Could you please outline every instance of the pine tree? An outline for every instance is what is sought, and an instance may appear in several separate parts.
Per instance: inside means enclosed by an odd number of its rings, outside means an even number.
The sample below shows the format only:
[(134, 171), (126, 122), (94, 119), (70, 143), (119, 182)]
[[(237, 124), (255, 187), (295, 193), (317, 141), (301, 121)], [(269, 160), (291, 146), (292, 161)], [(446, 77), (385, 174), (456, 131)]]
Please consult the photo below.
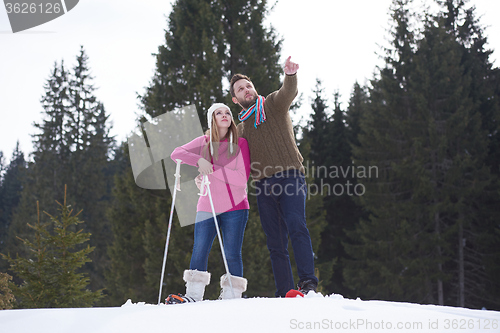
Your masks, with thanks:
[(364, 193), (363, 187), (357, 184), (356, 176), (357, 172), (353, 163), (345, 112), (341, 109), (339, 101), (340, 96), (337, 91), (334, 96), (334, 112), (329, 127), (329, 134), (326, 139), (329, 144), (329, 173), (327, 182), (331, 191), (330, 195), (325, 198), (325, 206), (327, 210), (327, 216), (328, 226), (322, 234), (324, 246), (323, 250), (325, 255), (334, 255), (337, 262), (334, 268), (334, 275), (331, 283), (329, 287), (332, 292), (339, 292), (345, 295), (349, 294), (349, 289), (345, 288), (345, 284), (343, 280), (344, 260), (347, 256), (344, 248), (343, 243), (347, 241), (345, 231), (353, 229), (356, 225), (361, 215), (361, 210), (354, 201), (356, 197)]
[(24, 158), (24, 154), (20, 149), (18, 141), (10, 162), (6, 168), (0, 183), (0, 252), (3, 252), (7, 238), (9, 225), (11, 223), (13, 211), (19, 204), (22, 187), (22, 182), (27, 164)]
[(157, 56), (157, 67), (151, 83), (146, 92), (141, 98), (145, 112), (151, 116), (155, 117), (173, 109), (194, 103), (198, 111), (204, 128), (206, 128), (205, 113), (212, 103), (223, 100), (222, 82), (225, 47), (222, 35), (222, 25), (217, 5), (214, 1), (198, 0), (184, 0), (175, 2), (169, 16), (168, 29), (165, 35), (165, 45), (160, 45)]
[(457, 273), (452, 282), (457, 292), (452, 296), (459, 306), (470, 306), (480, 308), (486, 306), (498, 308), (498, 298), (500, 287), (496, 277), (500, 269), (498, 265), (492, 264), (500, 259), (498, 228), (496, 221), (499, 211), (498, 204), (499, 173), (498, 164), (500, 151), (497, 120), (500, 115), (500, 106), (498, 102), (499, 91), (498, 87), (499, 69), (493, 67), (489, 59), (492, 51), (485, 49), (487, 39), (484, 34), (484, 30), (475, 16), (475, 6), (466, 7), (468, 1), (460, 0), (448, 0), (440, 2), (443, 8), (441, 15), (442, 26), (455, 37), (462, 49), (462, 59), (461, 63), (470, 80), (469, 96), (476, 110), (480, 113), (481, 121), (481, 131), (485, 134), (487, 143), (486, 155), (483, 164), (476, 165), (476, 169), (487, 168), (484, 178), (488, 180), (485, 186), (475, 198), (471, 198), (474, 215), (467, 223), (459, 225), (459, 235), (456, 247), (458, 255), (457, 261)]
[(105, 284), (104, 277), (104, 270), (108, 263), (106, 247), (110, 242), (111, 235), (109, 223), (105, 215), (106, 199), (109, 194), (108, 190), (109, 180), (105, 175), (108, 164), (108, 154), (114, 143), (114, 139), (109, 134), (108, 117), (102, 103), (98, 101), (95, 95), (95, 89), (89, 66), (89, 59), (83, 47), (81, 47), (69, 84), (69, 98), (70, 104), (65, 134), (67, 143), (71, 143), (70, 182), (73, 186), (75, 191), (75, 197), (85, 208), (82, 217), (86, 222), (86, 230), (93, 235), (90, 244), (96, 248), (91, 254), (92, 264), (87, 266), (90, 274), (92, 289), (102, 288)]
[[(303, 129), (303, 136), (299, 145), (301, 153), (304, 157), (307, 170), (306, 180), (308, 184), (308, 200), (306, 206), (306, 215), (314, 214), (318, 216), (312, 219), (321, 222), (322, 226), (315, 238), (311, 232), (311, 239), (313, 242), (314, 252), (317, 257), (316, 266), (319, 276), (321, 290), (327, 294), (331, 289), (331, 279), (335, 264), (338, 258), (336, 253), (331, 251), (330, 245), (324, 235), (329, 235), (328, 229), (330, 229), (327, 203), (331, 190), (328, 177), (328, 169), (331, 164), (331, 148), (329, 140), (331, 120), (327, 112), (329, 108), (325, 99), (321, 81), (317, 78), (315, 88), (313, 91), (315, 95), (311, 105), (313, 111), (306, 128)], [(307, 216), (308, 228), (309, 228), (311, 217)]]
[[(426, 143), (422, 140), (417, 154), (423, 153), (420, 168), (424, 169), (428, 166), (424, 173), (426, 178), (432, 185), (427, 188), (428, 193), (423, 194), (432, 208), (430, 213), (435, 224), (434, 229), (439, 242), (444, 243), (443, 246), (438, 245), (438, 255), (446, 254), (439, 249), (447, 250), (449, 246), (445, 238), (454, 228), (458, 228), (459, 247), (458, 262), (462, 261), (463, 248), (461, 242), (464, 225), (475, 219), (470, 203), (483, 190), (489, 176), (480, 174), (486, 150), (486, 135), (480, 131), (480, 118), (469, 96), (470, 78), (460, 64), (461, 51), (458, 44), (444, 29), (428, 27), (416, 58), (417, 67), (414, 84), (422, 90), (427, 90), (416, 98), (425, 98), (425, 114), (428, 118), (430, 140)], [(444, 304), (446, 290), (438, 278), (438, 304)], [(447, 59), (437, 58), (438, 52), (447, 52)], [(447, 272), (447, 268), (438, 264), (440, 269)], [(427, 86), (427, 81), (434, 84)]]
[[(62, 196), (62, 185), (69, 182), (69, 166), (71, 143), (67, 139), (65, 134), (67, 125), (68, 109), (70, 105), (69, 96), (69, 74), (64, 66), (64, 61), (59, 65), (55, 63), (51, 76), (44, 87), (45, 93), (41, 100), (45, 116), (41, 123), (33, 123), (40, 133), (33, 135), (34, 140), (33, 142), (34, 146), (32, 170), (33, 174), (31, 181), (37, 187), (37, 191), (33, 194), (38, 197), (37, 199), (53, 198)], [(46, 202), (41, 201), (44, 207)]]
[[(476, 252), (477, 226), (482, 224), (480, 210), (482, 193), (496, 182), (485, 165), (488, 143), (487, 131), (481, 128), (481, 112), (474, 100), (474, 83), (466, 61), (468, 50), (452, 30), (442, 14), (427, 20), (421, 31), (410, 31), (408, 23), (411, 16), (406, 1), (395, 1), (393, 17), (397, 23), (394, 35), (394, 51), (387, 59), (387, 66), (381, 70), (380, 79), (372, 81), (369, 108), (361, 122), (360, 146), (354, 148), (354, 154), (359, 165), (377, 166), (380, 171), (378, 178), (366, 180), (366, 194), (359, 199), (370, 214), (369, 218), (363, 219), (355, 231), (348, 233), (356, 244), (347, 246), (348, 252), (354, 259), (346, 271), (346, 279), (359, 294), (378, 298), (475, 307), (474, 302), (466, 302), (465, 293), (477, 293), (485, 284), (484, 269), (480, 268), (483, 255)], [(474, 285), (478, 280), (482, 281), (480, 288)], [(466, 248), (464, 240), (473, 243)], [(467, 267), (480, 270), (467, 272)], [(421, 36), (417, 42), (413, 35)]]
[[(309, 156), (316, 165), (316, 167), (325, 166), (329, 165), (329, 160), (330, 156), (328, 146), (329, 142), (327, 139), (330, 121), (329, 117), (327, 113), (328, 107), (327, 102), (323, 96), (324, 94), (321, 81), (317, 78), (315, 88), (313, 92), (315, 95), (313, 102), (311, 105), (313, 111), (307, 127), (304, 131), (304, 135), (310, 142), (310, 149)], [(319, 185), (319, 178), (318, 180), (317, 179)]]
[[(166, 238), (171, 199), (168, 191), (162, 190), (146, 190), (138, 187), (135, 182), (130, 164), (128, 148), (125, 144), (122, 148), (127, 166), (115, 175), (115, 181), (112, 206), (108, 211), (109, 218), (112, 223), (113, 242), (108, 248), (108, 253), (111, 260), (109, 268), (106, 272), (107, 286), (110, 295), (109, 305), (116, 305), (123, 304), (128, 298), (141, 300), (152, 303), (157, 302), (165, 242)], [(184, 288), (182, 277), (183, 270), (189, 267), (189, 263), (193, 237), (193, 226), (180, 227), (177, 217), (174, 216), (166, 269), (163, 291), (167, 294), (181, 292)]]
[[(41, 99), (43, 110), (43, 120), (33, 125), (40, 131), (33, 135), (34, 151), (32, 155), (33, 162), (29, 163), (24, 179), (20, 202), (13, 215), (5, 251), (22, 256), (27, 256), (25, 244), (16, 242), (16, 235), (24, 239), (29, 231), (25, 222), (36, 218), (36, 212), (33, 207), (38, 200), (43, 207), (52, 207), (51, 198), (63, 197), (62, 189), (66, 183), (74, 190), (68, 200), (80, 202), (84, 208), (82, 218), (87, 222), (84, 227), (85, 231), (94, 234), (90, 244), (97, 248), (91, 255), (93, 261), (84, 267), (91, 275), (91, 286), (94, 290), (104, 287), (103, 268), (107, 265), (106, 246), (111, 235), (108, 221), (105, 215), (105, 200), (109, 198), (110, 180), (106, 176), (109, 153), (114, 141), (109, 135), (108, 117), (102, 104), (96, 99), (86, 53), (82, 47), (77, 58), (77, 63), (71, 71), (67, 71), (63, 61), (56, 63), (44, 87), (45, 93)], [(43, 224), (47, 217), (41, 216)]]
[(366, 92), (366, 88), (362, 87), (356, 82), (353, 87), (352, 93), (349, 102), (348, 109), (346, 115), (346, 120), (348, 136), (350, 144), (354, 146), (359, 146), (359, 141), (358, 137), (361, 133), (361, 126), (360, 128), (361, 119), (366, 111), (367, 107), (368, 99), (368, 93)]
[(6, 225), (6, 221), (4, 221), (2, 217), (5, 213), (3, 212), (5, 211), (4, 206), (4, 201), (2, 191), (3, 184), (4, 178), (5, 163), (2, 150), (1, 152), (0, 150), (0, 252), (4, 245), (6, 232), (7, 230)]
[[(266, 237), (262, 230), (259, 213), (257, 207), (256, 197), (255, 192), (256, 186), (251, 179), (248, 185), (248, 198), (250, 205), (249, 215), (243, 241), (242, 252), (244, 272), (244, 276), (248, 281), (247, 293), (244, 294), (249, 297), (274, 297), (275, 290), (275, 286), (269, 252), (266, 245)], [(221, 255), (219, 250), (218, 254)]]
[[(138, 189), (133, 177), (132, 171), (129, 167), (123, 174), (117, 174), (113, 191), (113, 204), (108, 213), (109, 218), (112, 223), (113, 242), (108, 248), (108, 254), (111, 259), (110, 268), (105, 272), (108, 283), (107, 287), (110, 293), (110, 300), (112, 305), (122, 304), (128, 298), (152, 302), (155, 300), (154, 291), (146, 282), (144, 264), (147, 257), (144, 242), (144, 235), (145, 221), (152, 218), (158, 211), (153, 207), (159, 200), (151, 199), (154, 194), (146, 190)], [(117, 260), (117, 258), (127, 258), (124, 260)]]
[(327, 113), (328, 107), (322, 93), (321, 83), (318, 79), (314, 92), (315, 96), (312, 105), (313, 112), (308, 127), (304, 131), (304, 137), (301, 143), (301, 151), (303, 146), (310, 145), (310, 150), (307, 163), (310, 167), (311, 175), (315, 180), (315, 185), (321, 188), (325, 225), (321, 233), (321, 245), (318, 250), (318, 264), (324, 272), (322, 275), (324, 292), (329, 293), (334, 292), (349, 296), (350, 290), (344, 286), (343, 275), (343, 261), (346, 256), (343, 243), (347, 241), (344, 229), (352, 229), (356, 224), (360, 215), (360, 209), (353, 200), (356, 195), (356, 180), (353, 176), (353, 170), (354, 166), (351, 159), (350, 139), (347, 125), (345, 112), (340, 107), (338, 92), (334, 94), (334, 112), (330, 117)]
[(90, 307), (102, 297), (101, 291), (90, 292), (87, 288), (89, 280), (80, 270), (84, 264), (90, 261), (88, 255), (94, 250), (89, 246), (80, 250), (80, 245), (85, 243), (89, 240), (90, 234), (77, 230), (79, 225), (83, 223), (73, 211), (71, 205), (67, 204), (65, 191), (63, 204), (58, 203), (60, 207), (60, 212), (59, 216), (48, 215), (51, 221), (47, 223), (42, 223), (39, 218), (35, 225), (29, 225), (35, 235), (30, 235), (29, 239), (22, 239), (23, 243), (30, 249), (31, 256), (14, 258), (3, 255), (11, 265), (11, 269), (24, 281), (20, 286), (13, 285), (18, 308), (72, 307)]
[[(368, 94), (365, 87), (361, 87), (357, 82), (354, 84), (345, 118), (346, 127), (345, 133), (349, 147), (349, 154), (351, 166), (355, 171), (355, 176), (350, 178), (354, 185), (358, 189), (354, 194), (356, 195), (343, 199), (348, 200), (344, 203), (340, 202), (341, 211), (347, 212), (345, 221), (341, 230), (342, 236), (339, 241), (342, 245), (343, 254), (339, 261), (343, 269), (338, 273), (336, 281), (341, 281), (342, 283), (337, 282), (337, 286), (341, 286), (344, 290), (344, 294), (352, 297), (356, 296), (344, 278), (346, 269), (351, 258), (346, 251), (346, 247), (352, 246), (352, 240), (348, 237), (347, 233), (352, 233), (352, 231), (358, 227), (360, 220), (369, 218), (359, 198), (365, 194), (365, 177), (372, 177), (371, 168), (366, 175), (363, 168), (359, 169), (359, 165), (354, 157), (353, 149), (360, 146), (358, 136), (362, 134), (361, 122), (364, 115), (368, 108)], [(348, 163), (350, 162), (344, 159), (344, 162)], [(344, 163), (344, 168), (348, 165)]]
[(169, 19), (169, 28), (166, 32), (164, 45), (158, 48), (156, 71), (150, 85), (141, 99), (144, 111), (152, 117), (189, 104), (194, 104), (198, 111), (203, 128), (206, 129), (206, 110), (215, 102), (226, 102), (229, 106), (233, 106), (230, 97), (223, 87), (235, 73), (243, 73), (250, 76), (259, 93), (265, 95), (277, 89), (282, 72), (279, 61), (282, 40), (277, 40), (274, 30), (264, 27), (263, 21), (268, 12), (267, 1), (247, 0), (228, 1), (218, 0), (178, 0), (173, 6)]
[[(323, 256), (323, 249), (324, 245), (322, 235), (327, 228), (327, 217), (326, 219), (327, 210), (324, 205), (325, 199), (328, 194), (324, 187), (321, 179), (317, 179), (314, 173), (314, 161), (310, 158), (311, 152), (311, 139), (307, 136), (303, 136), (300, 142), (299, 148), (301, 153), (305, 160), (306, 173), (305, 178), (307, 187), (306, 206), (306, 220), (313, 248), (315, 268), (315, 276), (319, 279), (318, 292), (325, 294), (329, 293), (329, 285), (332, 275), (335, 259)], [(298, 281), (297, 266), (292, 266), (295, 280)], [(295, 261), (293, 252), (290, 259)], [(289, 249), (293, 249), (290, 241), (289, 243)], [(265, 252), (269, 258), (268, 251)]]
[(269, 12), (267, 0), (217, 0), (221, 8), (223, 20), (223, 29), (224, 39), (227, 46), (228, 56), (224, 61), (225, 75), (228, 80), (236, 73), (243, 73), (251, 78), (259, 94), (266, 96), (273, 91), (277, 90), (282, 69), (279, 62), (281, 50), (282, 40), (278, 38), (272, 25), (268, 30), (262, 23)]
[[(411, 17), (408, 8), (408, 1), (393, 1), (393, 17), (395, 24), (393, 32), (393, 49), (388, 51), (385, 68), (381, 68), (380, 79), (372, 81), (373, 87), (370, 91), (370, 99), (369, 108), (361, 119), (361, 130), (358, 136), (360, 147), (352, 146), (357, 167), (367, 169), (374, 167), (379, 171), (376, 178), (369, 177), (362, 180), (366, 190), (364, 195), (359, 198), (360, 204), (370, 213), (369, 218), (362, 219), (354, 231), (348, 232), (352, 244), (346, 244), (346, 250), (354, 260), (348, 261), (344, 275), (349, 287), (355, 290), (358, 296), (398, 300), (413, 299), (413, 291), (404, 286), (406, 275), (401, 274), (407, 269), (407, 263), (412, 261), (411, 252), (414, 246), (411, 237), (415, 224), (407, 222), (407, 215), (413, 201), (409, 192), (413, 175), (403, 178), (404, 156), (411, 156), (408, 136), (412, 133), (410, 124), (414, 124), (414, 115), (410, 107), (408, 88), (413, 62), (415, 42), (409, 23)], [(426, 288), (428, 284), (424, 281), (421, 288)], [(427, 239), (422, 241), (428, 243)]]
[(4, 173), (6, 168), (5, 162), (4, 155), (2, 151), (0, 151), (0, 185), (3, 180)]
[(62, 60), (60, 65), (56, 63), (51, 71), (51, 75), (44, 86), (45, 94), (40, 100), (43, 108), (45, 116), (41, 123), (33, 124), (41, 132), (33, 136), (34, 151), (32, 155), (33, 162), (29, 162), (23, 181), (20, 201), (14, 212), (9, 228), (4, 253), (19, 254), (22, 258), (28, 255), (28, 250), (23, 243), (17, 241), (17, 237), (26, 238), (30, 231), (26, 223), (30, 220), (36, 219), (36, 212), (35, 205), (38, 200), (43, 207), (48, 207), (52, 204), (49, 198), (62, 197), (63, 193), (61, 189), (69, 180), (67, 174), (69, 167), (69, 159), (70, 151), (67, 143), (64, 138), (66, 109), (69, 105), (68, 96), (68, 73), (64, 67), (64, 63)]
[(13, 278), (9, 274), (0, 272), (0, 310), (11, 309), (13, 308), (13, 303), (15, 299), (11, 289), (10, 288), (9, 283), (12, 279)]

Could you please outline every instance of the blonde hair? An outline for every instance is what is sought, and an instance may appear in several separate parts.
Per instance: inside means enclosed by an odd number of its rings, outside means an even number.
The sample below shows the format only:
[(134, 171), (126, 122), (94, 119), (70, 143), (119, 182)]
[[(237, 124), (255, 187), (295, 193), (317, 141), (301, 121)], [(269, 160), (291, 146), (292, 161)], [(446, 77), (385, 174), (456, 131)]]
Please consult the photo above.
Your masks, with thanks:
[[(214, 155), (213, 157), (218, 161), (218, 150), (220, 141), (227, 139), (229, 145), (230, 134), (232, 134), (232, 143), (238, 147), (238, 132), (233, 118), (231, 116), (231, 124), (224, 138), (220, 138), (218, 129), (215, 118), (215, 114), (214, 112), (212, 118), (211, 131), (211, 135), (212, 135), (211, 139), (213, 147)], [(209, 161), (211, 160), (210, 151), (210, 129), (205, 132), (205, 134), (209, 139), (206, 146), (205, 145), (204, 154), (205, 158)], [(235, 156), (238, 152), (238, 149), (233, 149), (231, 154), (231, 151), (228, 146), (228, 153), (227, 157)]]

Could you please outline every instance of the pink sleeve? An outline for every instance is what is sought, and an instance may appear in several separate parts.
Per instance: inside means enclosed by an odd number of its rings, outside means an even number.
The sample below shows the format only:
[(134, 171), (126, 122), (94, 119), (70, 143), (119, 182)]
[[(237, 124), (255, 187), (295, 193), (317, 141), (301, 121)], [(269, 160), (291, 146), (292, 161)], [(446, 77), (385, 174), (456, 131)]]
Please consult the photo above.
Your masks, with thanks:
[(247, 182), (250, 174), (250, 153), (247, 140), (243, 138), (239, 138), (239, 144), (241, 151), (242, 156), (243, 158), (243, 162), (245, 166), (245, 176)]
[(219, 167), (215, 166), (215, 170), (212, 176), (228, 184), (239, 186), (245, 186), (248, 180), (250, 173), (250, 154), (248, 144), (245, 138), (240, 138), (238, 142), (239, 147), (240, 151), (238, 155), (235, 160), (227, 165)]
[(176, 161), (176, 159), (180, 159), (184, 163), (189, 165), (196, 166), (198, 161), (202, 157), (203, 150), (206, 144), (206, 136), (201, 136), (188, 143), (179, 147), (175, 148), (171, 155), (172, 160)]

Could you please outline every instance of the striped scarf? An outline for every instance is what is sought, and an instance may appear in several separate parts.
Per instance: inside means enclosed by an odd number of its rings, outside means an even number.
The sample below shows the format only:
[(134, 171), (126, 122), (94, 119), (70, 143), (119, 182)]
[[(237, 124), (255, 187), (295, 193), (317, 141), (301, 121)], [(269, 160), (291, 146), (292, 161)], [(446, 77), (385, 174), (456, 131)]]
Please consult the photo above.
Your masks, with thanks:
[(266, 121), (266, 118), (264, 110), (264, 105), (265, 99), (264, 97), (259, 95), (257, 98), (256, 102), (251, 107), (246, 110), (243, 110), (239, 113), (238, 118), (240, 121), (244, 121), (248, 119), (252, 114), (256, 113), (255, 118), (255, 122), (254, 124), (255, 128), (262, 123)]

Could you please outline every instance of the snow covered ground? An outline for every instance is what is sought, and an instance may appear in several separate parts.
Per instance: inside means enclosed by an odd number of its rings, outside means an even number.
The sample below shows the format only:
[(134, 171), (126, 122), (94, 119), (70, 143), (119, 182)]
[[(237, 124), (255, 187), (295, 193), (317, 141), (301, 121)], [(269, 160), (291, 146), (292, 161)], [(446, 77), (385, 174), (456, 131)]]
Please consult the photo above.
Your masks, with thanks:
[(208, 301), (178, 305), (153, 305), (129, 301), (121, 307), (113, 308), (59, 309), (10, 310), (0, 311), (0, 332), (38, 333), (43, 332), (60, 333), (88, 333), (185, 332), (229, 332), (233, 333), (248, 332), (256, 333), (265, 332), (310, 332), (314, 331), (335, 332), (476, 332), (500, 332), (500, 312), (459, 308), (380, 301), (369, 301), (344, 299), (341, 295), (322, 296), (309, 294), (304, 298), (257, 298), (217, 301)]

